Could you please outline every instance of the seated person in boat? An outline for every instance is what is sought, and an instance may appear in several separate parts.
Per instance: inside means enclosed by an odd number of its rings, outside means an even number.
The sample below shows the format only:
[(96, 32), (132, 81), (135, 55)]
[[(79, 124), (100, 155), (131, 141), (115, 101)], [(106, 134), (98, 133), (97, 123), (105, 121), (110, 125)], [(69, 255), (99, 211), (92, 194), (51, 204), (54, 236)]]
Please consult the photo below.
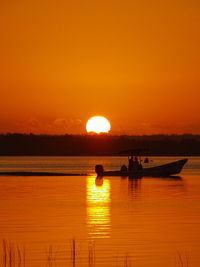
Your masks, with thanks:
[(127, 173), (127, 169), (128, 170), (126, 166), (127, 165), (122, 165), (120, 171), (123, 173)]

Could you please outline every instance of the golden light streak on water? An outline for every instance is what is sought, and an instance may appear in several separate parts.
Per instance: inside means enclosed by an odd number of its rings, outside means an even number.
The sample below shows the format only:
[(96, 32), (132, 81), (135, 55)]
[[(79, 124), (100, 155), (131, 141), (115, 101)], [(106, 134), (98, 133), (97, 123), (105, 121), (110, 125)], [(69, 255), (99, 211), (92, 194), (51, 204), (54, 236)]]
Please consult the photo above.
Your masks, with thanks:
[(110, 181), (108, 180), (103, 180), (103, 178), (89, 177), (88, 176), (87, 183), (87, 217), (88, 235), (92, 238), (109, 238), (110, 236), (110, 223), (111, 225), (110, 216)]

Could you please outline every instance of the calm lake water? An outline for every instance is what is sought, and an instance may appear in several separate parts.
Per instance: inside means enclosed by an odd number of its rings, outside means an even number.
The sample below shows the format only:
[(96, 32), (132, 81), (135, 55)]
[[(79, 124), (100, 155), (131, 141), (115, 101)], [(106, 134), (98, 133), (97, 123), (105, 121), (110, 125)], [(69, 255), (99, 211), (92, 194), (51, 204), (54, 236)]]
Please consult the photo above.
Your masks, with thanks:
[[(168, 178), (143, 178), (138, 180), (116, 177), (97, 179), (94, 172), (94, 164), (103, 164), (106, 170), (118, 169), (120, 165), (127, 162), (127, 158), (123, 157), (0, 157), (0, 171), (48, 171), (78, 173), (84, 173), (89, 174), (84, 176), (22, 177), (11, 177), (0, 176), (0, 266), (25, 266), (29, 267), (61, 266), (112, 266), (157, 267), (183, 266), (200, 267), (200, 157), (190, 158), (180, 177), (176, 179)], [(157, 165), (180, 159), (172, 157), (151, 157), (151, 165)]]

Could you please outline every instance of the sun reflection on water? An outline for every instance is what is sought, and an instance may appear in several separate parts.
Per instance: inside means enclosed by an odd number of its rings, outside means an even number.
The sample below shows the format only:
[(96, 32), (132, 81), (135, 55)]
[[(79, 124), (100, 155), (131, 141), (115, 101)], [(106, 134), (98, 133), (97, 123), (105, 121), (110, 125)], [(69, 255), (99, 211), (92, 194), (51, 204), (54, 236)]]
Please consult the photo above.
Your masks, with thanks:
[(110, 181), (108, 180), (101, 180), (104, 178), (88, 177), (87, 182), (87, 219), (88, 233), (90, 237), (95, 238), (109, 238), (110, 236)]

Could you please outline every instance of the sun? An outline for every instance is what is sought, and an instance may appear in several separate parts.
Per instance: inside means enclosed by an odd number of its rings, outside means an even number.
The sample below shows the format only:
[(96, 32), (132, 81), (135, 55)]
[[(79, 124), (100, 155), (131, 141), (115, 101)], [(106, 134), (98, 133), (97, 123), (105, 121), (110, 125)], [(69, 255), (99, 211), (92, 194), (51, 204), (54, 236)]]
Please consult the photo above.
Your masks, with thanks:
[(91, 132), (99, 134), (100, 133), (108, 133), (110, 131), (111, 127), (110, 122), (105, 117), (101, 116), (95, 116), (91, 118), (87, 121), (86, 126), (86, 130), (88, 133), (92, 133)]

